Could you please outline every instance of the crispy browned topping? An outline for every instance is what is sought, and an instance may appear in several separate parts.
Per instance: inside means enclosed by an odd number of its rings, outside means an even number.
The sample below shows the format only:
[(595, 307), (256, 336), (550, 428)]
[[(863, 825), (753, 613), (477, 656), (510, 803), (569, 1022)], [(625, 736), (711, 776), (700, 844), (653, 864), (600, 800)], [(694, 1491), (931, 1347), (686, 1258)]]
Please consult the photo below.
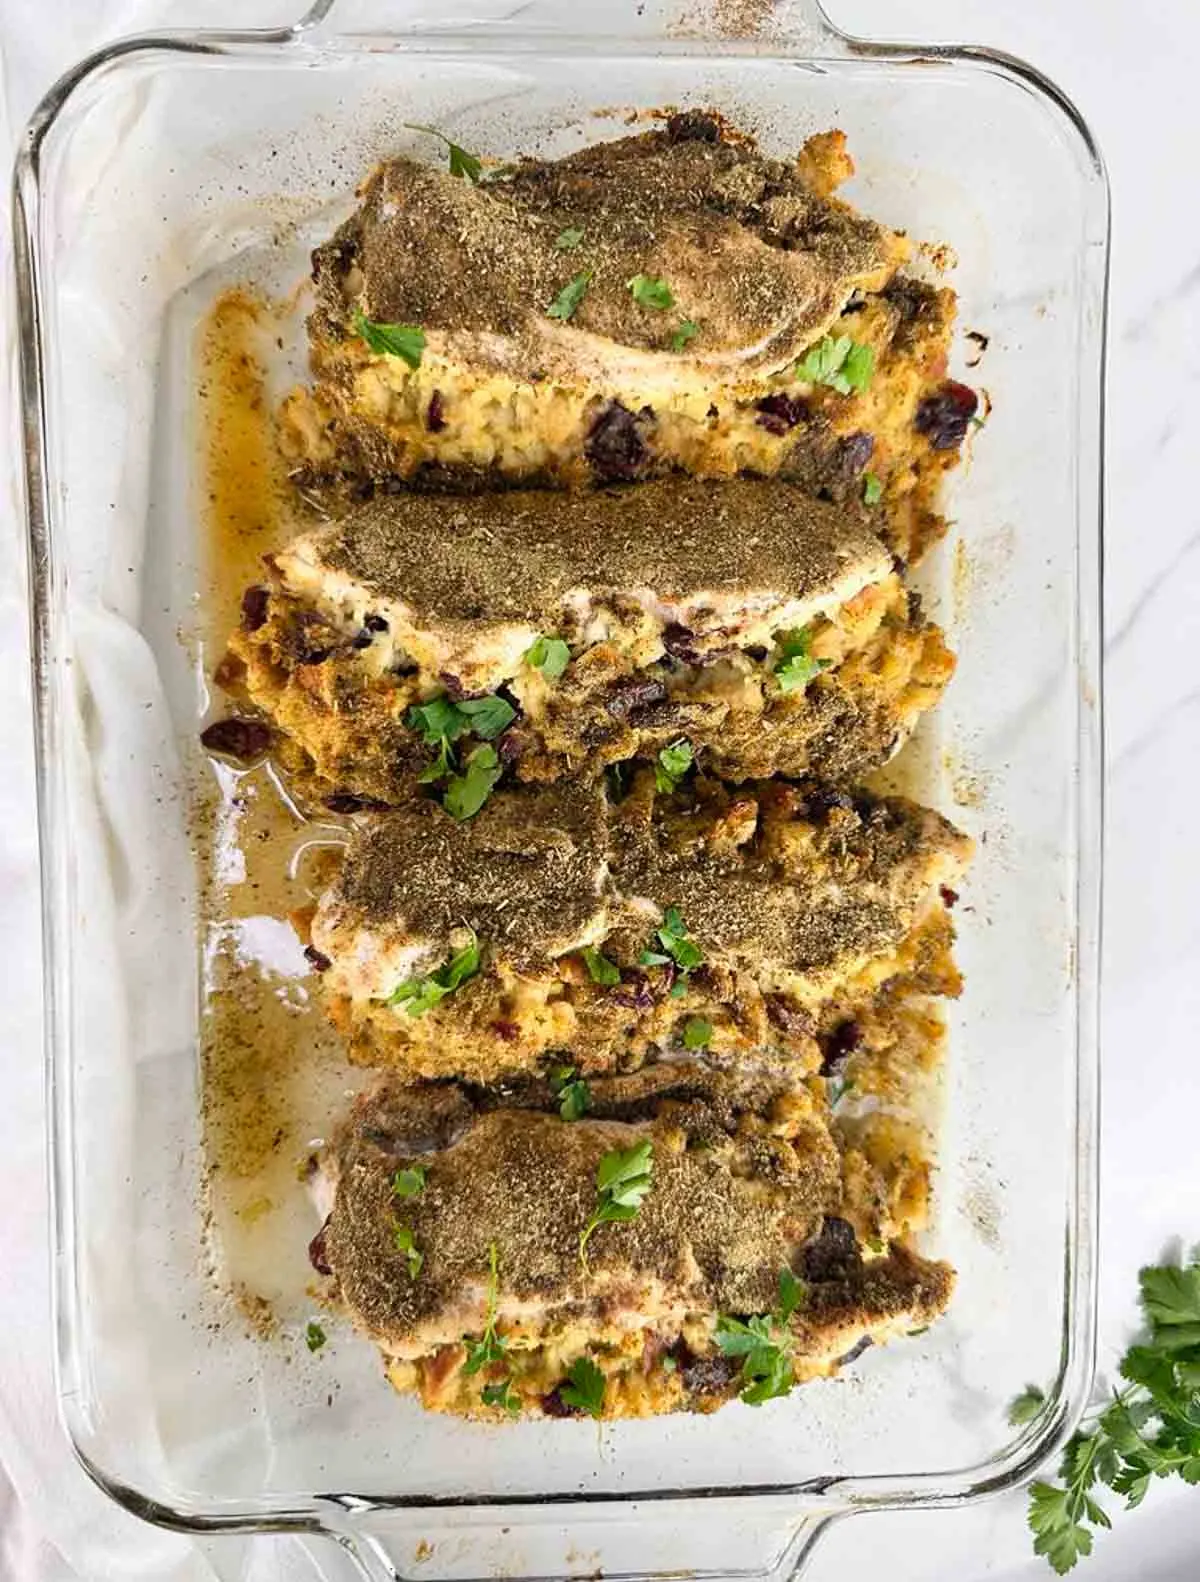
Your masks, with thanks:
[[(336, 1151), (339, 1188), (324, 1247), (348, 1305), (377, 1339), (402, 1338), (426, 1320), (463, 1310), (465, 1329), (480, 1329), (490, 1244), (497, 1244), (503, 1296), (579, 1313), (629, 1308), (656, 1284), (666, 1289), (657, 1300), (683, 1300), (694, 1309), (752, 1313), (772, 1306), (779, 1270), (795, 1245), (811, 1237), (839, 1201), (841, 1163), (825, 1127), (814, 1121), (794, 1121), (785, 1137), (769, 1135), (765, 1125), (743, 1115), (732, 1083), (685, 1068), (681, 1077), (692, 1102), (685, 1113), (668, 1102), (679, 1069), (660, 1072), (658, 1113), (633, 1124), (604, 1118), (565, 1123), (555, 1115), (510, 1109), (479, 1113), (460, 1089), (400, 1087), (386, 1080), (357, 1105)], [(634, 1222), (599, 1228), (588, 1246), (590, 1277), (581, 1268), (578, 1239), (596, 1202), (595, 1171), (605, 1152), (631, 1147), (645, 1136), (654, 1140), (653, 1186)], [(401, 1203), (391, 1195), (391, 1176), (402, 1163), (419, 1160), (427, 1169), (421, 1196)], [(418, 1280), (409, 1279), (405, 1255), (393, 1245), (397, 1218), (409, 1225), (425, 1260)], [(600, 1079), (592, 1089), (602, 1112), (609, 1085)], [(689, 1136), (704, 1141), (704, 1147), (686, 1147)]]
[(826, 505), (783, 483), (764, 481), (713, 483), (677, 477), (632, 487), (569, 495), (555, 491), (515, 491), (466, 497), (418, 494), (380, 497), (313, 536), (315, 553), (328, 566), (351, 577), (376, 597), (401, 601), (412, 609), (416, 623), (526, 621), (538, 626), (559, 620), (566, 595), (581, 588), (592, 596), (646, 589), (659, 599), (689, 598), (706, 591), (731, 596), (761, 593), (806, 599), (825, 593), (856, 570), (864, 583), (890, 571), (888, 556), (860, 513)]
[[(805, 185), (795, 163), (763, 158), (748, 139), (726, 142), (716, 120), (714, 137), (654, 131), (587, 148), (555, 162), (523, 160), (508, 177), (480, 187), (403, 157), (382, 165), (367, 182), (360, 211), (314, 256), (319, 303), (314, 333), (337, 340), (356, 305), (375, 321), (418, 323), (431, 330), (492, 332), (524, 343), (531, 357), (551, 326), (544, 310), (573, 276), (591, 269), (591, 283), (569, 326), (632, 347), (665, 351), (681, 317), (700, 324), (703, 354), (742, 353), (748, 362), (778, 365), (810, 343), (858, 284), (882, 284), (904, 253), (894, 233)], [(665, 278), (674, 294), (676, 308), (661, 313), (636, 304), (626, 283), (638, 273)], [(561, 252), (554, 241), (568, 227), (584, 232), (576, 250)]]

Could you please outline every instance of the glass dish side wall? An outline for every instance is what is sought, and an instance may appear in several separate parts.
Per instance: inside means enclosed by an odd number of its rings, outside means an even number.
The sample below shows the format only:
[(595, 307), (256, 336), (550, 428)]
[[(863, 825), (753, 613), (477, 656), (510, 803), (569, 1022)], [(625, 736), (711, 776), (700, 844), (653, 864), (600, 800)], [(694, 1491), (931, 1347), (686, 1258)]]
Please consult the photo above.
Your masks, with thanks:
[[(25, 282), (26, 333), (40, 348), (42, 385), (26, 395), (44, 414), (45, 499), (31, 470), (41, 651), (47, 901), (52, 913), (53, 1075), (58, 1098), (64, 1391), (75, 1442), (107, 1478), (190, 1520), (313, 1521), (322, 1491), (403, 1500), (587, 1498), (829, 1485), (861, 1500), (950, 1497), (1009, 1475), (1035, 1442), (1013, 1447), (1002, 1407), (1027, 1378), (1055, 1379), (1066, 1362), (1070, 1387), (1038, 1434), (1056, 1431), (1079, 1393), (1089, 1344), (1091, 1083), (1095, 1052), (1096, 673), (1099, 400), (1105, 213), (1103, 184), (1078, 133), (1019, 74), (985, 60), (909, 64), (902, 56), (795, 61), (677, 46), (653, 58), (558, 46), (496, 52), (443, 39), (410, 49), (252, 43), (215, 53), (144, 50), (115, 59), (81, 84), (47, 134), (21, 188), (39, 279)], [(403, 121), (431, 122), (497, 154), (562, 151), (619, 129), (590, 109), (715, 103), (781, 150), (830, 123), (845, 128), (861, 170), (850, 195), (896, 225), (955, 244), (964, 325), (992, 336), (981, 378), (996, 406), (960, 492), (963, 548), (943, 555), (942, 611), (960, 647), (960, 669), (927, 756), (942, 768), (940, 805), (987, 839), (961, 915), (969, 993), (956, 1014), (936, 1246), (960, 1267), (960, 1294), (950, 1322), (913, 1345), (878, 1355), (851, 1380), (814, 1386), (769, 1411), (618, 1425), (598, 1444), (591, 1426), (525, 1424), (508, 1435), (429, 1417), (388, 1396), (366, 1351), (339, 1362), (340, 1391), (327, 1407), (325, 1378), (231, 1327), (205, 1278), (197, 1212), (195, 906), (184, 794), (204, 692), (202, 659), (186, 646), (199, 568), (191, 518), (187, 338), (210, 274), (242, 256), (257, 265), (379, 154), (408, 141)]]

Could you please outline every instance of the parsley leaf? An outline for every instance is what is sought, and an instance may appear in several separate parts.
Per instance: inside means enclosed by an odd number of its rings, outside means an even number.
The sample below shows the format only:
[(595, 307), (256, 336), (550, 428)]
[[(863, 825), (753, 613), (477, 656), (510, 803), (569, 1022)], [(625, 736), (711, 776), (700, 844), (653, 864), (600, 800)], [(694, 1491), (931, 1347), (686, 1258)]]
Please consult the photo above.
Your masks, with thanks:
[(490, 744), (484, 743), (475, 749), (466, 760), (463, 774), (450, 776), (444, 798), (444, 808), (457, 820), (464, 821), (475, 815), (487, 800), (503, 772), (503, 767), (495, 750)]
[(1147, 1317), (1155, 1328), (1200, 1324), (1200, 1263), (1184, 1268), (1167, 1266), (1142, 1268), (1139, 1275), (1141, 1301)]
[(779, 653), (774, 666), (774, 672), (782, 693), (787, 693), (803, 688), (816, 676), (831, 666), (832, 661), (814, 658), (811, 654), (811, 635), (808, 629), (781, 633), (778, 640)]
[(411, 1281), (415, 1281), (420, 1273), (424, 1260), (424, 1254), (416, 1248), (412, 1228), (396, 1221), (393, 1227), (394, 1242), (396, 1249), (406, 1255), (408, 1273)]
[(583, 299), (591, 280), (593, 271), (588, 268), (575, 275), (567, 285), (563, 287), (546, 310), (548, 316), (566, 322), (572, 317)]
[(807, 1297), (807, 1287), (789, 1269), (783, 1268), (779, 1276), (779, 1299), (776, 1309), (770, 1315), (755, 1315), (746, 1320), (723, 1316), (718, 1317), (714, 1339), (725, 1356), (743, 1357), (741, 1399), (752, 1406), (789, 1393), (795, 1383), (791, 1336), (787, 1327), (790, 1319)]
[(668, 794), (674, 791), (679, 783), (694, 765), (694, 754), (691, 744), (683, 737), (661, 749), (658, 754), (655, 765), (655, 781), (657, 792)]
[(621, 977), (618, 967), (594, 947), (584, 947), (580, 952), (585, 962), (591, 979), (598, 984), (606, 986), (614, 986), (620, 983)]
[(628, 1221), (635, 1218), (651, 1186), (653, 1169), (652, 1142), (646, 1139), (626, 1150), (614, 1149), (603, 1156), (597, 1170), (597, 1205), (580, 1236), (579, 1248), (581, 1262), (587, 1270), (586, 1246), (593, 1232), (602, 1224)]
[(559, 1113), (564, 1121), (572, 1122), (580, 1119), (591, 1107), (591, 1095), (588, 1083), (576, 1075), (576, 1068), (568, 1065), (554, 1068), (550, 1074), (551, 1091), (560, 1099)]
[(467, 718), (447, 695), (443, 694), (433, 698), (426, 703), (410, 707), (406, 716), (406, 724), (409, 729), (419, 733), (426, 744), (432, 746), (455, 741), (459, 737), (467, 733), (470, 727)]
[(1015, 1427), (1021, 1426), (1033, 1420), (1041, 1411), (1045, 1403), (1045, 1394), (1039, 1387), (1030, 1385), (1010, 1403), (1007, 1416), (1009, 1424)]
[(419, 131), (436, 137), (447, 146), (449, 160), (449, 170), (451, 175), (461, 177), (473, 183), (481, 181), (482, 165), (478, 157), (467, 152), (435, 128), (429, 126), (411, 123), (404, 123), (407, 129)]
[(426, 1169), (420, 1165), (397, 1170), (393, 1176), (391, 1188), (393, 1195), (405, 1199), (411, 1199), (420, 1195), (426, 1185)]
[(502, 1381), (485, 1385), (481, 1394), (483, 1404), (496, 1407), (507, 1412), (512, 1416), (517, 1416), (521, 1409), (520, 1397), (514, 1390), (511, 1378), (507, 1377)]
[(807, 1297), (807, 1288), (804, 1282), (796, 1277), (786, 1266), (780, 1270), (778, 1281), (779, 1291), (779, 1303), (777, 1311), (780, 1324), (784, 1326)]
[(356, 308), (352, 321), (354, 331), (375, 355), (387, 355), (399, 357), (415, 370), (420, 366), (426, 343), (425, 331), (419, 326), (372, 321)]
[(498, 1250), (494, 1242), (489, 1245), (489, 1271), (486, 1290), (486, 1312), (484, 1333), (478, 1342), (466, 1341), (467, 1356), (463, 1366), (464, 1375), (475, 1375), (486, 1365), (503, 1359), (506, 1341), (496, 1333), (496, 1320), (498, 1301)]
[(689, 1050), (694, 1050), (706, 1047), (711, 1040), (713, 1032), (712, 1024), (703, 1018), (693, 1017), (686, 1022), (683, 1033), (683, 1039), (684, 1047)]
[(663, 278), (637, 274), (626, 282), (636, 303), (641, 307), (658, 311), (664, 311), (674, 306), (674, 298), (668, 283)]
[(582, 229), (575, 227), (567, 227), (556, 237), (554, 245), (558, 250), (566, 252), (575, 250), (581, 244), (584, 234)]
[(560, 638), (542, 635), (538, 637), (524, 656), (527, 663), (540, 671), (549, 680), (554, 680), (561, 676), (569, 664), (571, 656), (568, 644)]
[[(701, 964), (703, 957), (699, 947), (688, 937), (686, 927), (676, 906), (666, 908), (663, 923), (655, 934), (663, 949), (679, 968), (687, 972)], [(654, 964), (646, 961), (646, 956), (657, 953), (647, 952), (643, 954), (643, 964)]]
[(563, 1402), (586, 1412), (594, 1418), (598, 1418), (602, 1415), (606, 1386), (604, 1374), (588, 1357), (581, 1357), (574, 1362), (568, 1372), (569, 1382), (560, 1386), (559, 1394)]
[(454, 953), (446, 964), (427, 976), (416, 976), (403, 981), (390, 995), (387, 1003), (392, 1006), (404, 1006), (410, 1016), (419, 1017), (439, 1003), (445, 997), (479, 972), (481, 956), (478, 940), (472, 931), (469, 942)]
[(823, 384), (842, 394), (864, 389), (869, 382), (874, 370), (874, 352), (869, 346), (857, 343), (847, 334), (835, 338), (827, 334), (815, 346), (811, 347), (797, 366), (797, 373), (800, 378), (811, 384)]
[(305, 1339), (307, 1347), (310, 1352), (315, 1352), (322, 1348), (326, 1343), (327, 1338), (322, 1326), (317, 1321), (308, 1321), (305, 1332)]
[(878, 503), (882, 497), (883, 491), (883, 482), (875, 473), (868, 472), (864, 475), (863, 490), (863, 501), (867, 506), (872, 506)]
[(468, 728), (484, 741), (493, 740), (505, 730), (516, 717), (516, 711), (508, 701), (499, 695), (486, 695), (482, 697), (465, 699), (454, 706), (460, 715), (466, 718)]
[(699, 326), (689, 319), (683, 319), (671, 336), (669, 348), (674, 353), (681, 353), (690, 342), (699, 332)]

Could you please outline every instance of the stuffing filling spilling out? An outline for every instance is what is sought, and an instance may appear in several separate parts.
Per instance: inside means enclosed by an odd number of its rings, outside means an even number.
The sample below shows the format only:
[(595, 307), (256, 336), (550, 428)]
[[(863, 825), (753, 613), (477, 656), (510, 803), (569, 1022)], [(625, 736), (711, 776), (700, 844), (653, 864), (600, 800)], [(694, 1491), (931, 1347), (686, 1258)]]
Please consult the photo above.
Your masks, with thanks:
[(449, 166), (397, 155), (366, 178), (355, 214), (314, 253), (309, 383), (285, 397), (274, 434), (293, 487), (290, 536), (249, 585), (214, 679), (228, 707), (201, 735), (208, 752), (238, 768), (268, 759), (296, 818), (321, 827), (334, 852), (293, 922), (312, 970), (312, 1001), (370, 1077), (308, 1166), (317, 1217), (309, 1250), (314, 1298), (378, 1346), (389, 1382), (427, 1407), (497, 1423), (761, 1406), (937, 1319), (951, 1298), (953, 1270), (926, 1256), (945, 1032), (938, 1001), (960, 994), (952, 916), (972, 842), (932, 808), (871, 786), (943, 695), (955, 660), (907, 577), (945, 532), (939, 493), (976, 417), (977, 394), (948, 376), (955, 292), (920, 278), (912, 243), (835, 195), (854, 170), (840, 132), (821, 133), (790, 157), (769, 157), (714, 112), (696, 110), (560, 159), (493, 164), (449, 144)]

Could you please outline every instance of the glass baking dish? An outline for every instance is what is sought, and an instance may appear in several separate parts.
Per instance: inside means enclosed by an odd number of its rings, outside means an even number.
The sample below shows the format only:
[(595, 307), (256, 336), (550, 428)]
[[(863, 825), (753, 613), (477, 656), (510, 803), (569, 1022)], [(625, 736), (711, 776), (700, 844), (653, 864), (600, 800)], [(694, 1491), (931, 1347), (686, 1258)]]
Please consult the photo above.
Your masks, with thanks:
[[(430, 23), (414, 6), (321, 4), (294, 29), (129, 39), (86, 61), (49, 93), (28, 129), (16, 170), (16, 226), (39, 760), (60, 1389), (64, 1421), (82, 1462), (110, 1494), (152, 1521), (192, 1530), (312, 1533), (315, 1575), (384, 1577), (794, 1575), (829, 1519), (874, 1508), (961, 1502), (1014, 1485), (1060, 1445), (1088, 1395), (1093, 1345), (1099, 900), (1101, 411), (1108, 209), (1105, 176), (1087, 128), (1056, 88), (1022, 63), (979, 50), (871, 45), (839, 35), (810, 0), (755, 39), (699, 36), (632, 2), (587, 8), (548, 0), (489, 21), (487, 4)], [(715, 104), (780, 152), (831, 124), (844, 128), (859, 169), (847, 195), (912, 236), (953, 244), (962, 326), (991, 339), (981, 367), (951, 371), (986, 387), (994, 408), (950, 502), (957, 524), (925, 583), (961, 659), (948, 699), (910, 750), (922, 792), (980, 839), (979, 855), (958, 913), (967, 995), (954, 1007), (932, 1249), (959, 1268), (959, 1293), (943, 1324), (769, 1407), (619, 1424), (538, 1423), (495, 1429), (425, 1414), (387, 1391), (367, 1343), (339, 1345), (335, 1367), (295, 1346), (303, 1275), (275, 1340), (255, 1339), (232, 1319), (207, 1266), (197, 1068), (200, 912), (188, 823), (212, 657), (196, 635), (201, 553), (195, 532), (194, 329), (219, 286), (239, 277), (284, 289), (374, 157), (414, 142), (404, 123), (431, 124), (490, 154), (557, 153), (624, 130), (621, 110)], [(1047, 1387), (1046, 1410), (1019, 1432), (1006, 1424), (1006, 1402), (1030, 1380)]]

